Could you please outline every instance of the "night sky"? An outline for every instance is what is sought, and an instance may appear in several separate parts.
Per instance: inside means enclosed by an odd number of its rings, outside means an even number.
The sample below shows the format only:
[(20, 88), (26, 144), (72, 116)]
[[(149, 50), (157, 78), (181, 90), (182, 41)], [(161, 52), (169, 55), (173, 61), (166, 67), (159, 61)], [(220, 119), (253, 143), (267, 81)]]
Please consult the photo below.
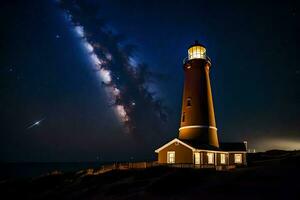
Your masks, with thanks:
[[(90, 0), (86, 1), (8, 1), (1, 2), (0, 11), (1, 28), (0, 35), (0, 161), (87, 161), (146, 160), (155, 158), (154, 150), (161, 145), (178, 135), (183, 83), (182, 61), (187, 55), (187, 47), (198, 40), (206, 46), (208, 56), (212, 59), (211, 80), (218, 133), (221, 141), (248, 141), (249, 148), (254, 148), (258, 151), (277, 148), (288, 149), (300, 149), (300, 79), (299, 32), (300, 28), (299, 7), (296, 1), (273, 2), (251, 1), (237, 1), (233, 3), (213, 1), (126, 1), (119, 0), (105, 1)], [(86, 46), (87, 42), (94, 48), (92, 54)], [(91, 59), (94, 53), (100, 61)]]

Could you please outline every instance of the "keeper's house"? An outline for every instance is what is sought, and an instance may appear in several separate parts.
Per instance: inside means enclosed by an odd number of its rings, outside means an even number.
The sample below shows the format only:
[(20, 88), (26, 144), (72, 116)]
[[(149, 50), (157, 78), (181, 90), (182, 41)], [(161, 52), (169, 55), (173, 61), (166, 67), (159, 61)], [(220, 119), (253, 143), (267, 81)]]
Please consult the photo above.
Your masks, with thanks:
[(246, 150), (247, 143), (220, 143), (220, 148), (215, 147), (207, 145), (193, 144), (189, 142), (185, 142), (176, 138), (154, 151), (158, 154), (158, 163), (165, 164), (191, 164), (198, 165), (202, 168), (212, 168), (216, 166), (233, 166), (231, 165), (239, 166), (243, 166), (247, 165), (246, 156), (247, 148)]

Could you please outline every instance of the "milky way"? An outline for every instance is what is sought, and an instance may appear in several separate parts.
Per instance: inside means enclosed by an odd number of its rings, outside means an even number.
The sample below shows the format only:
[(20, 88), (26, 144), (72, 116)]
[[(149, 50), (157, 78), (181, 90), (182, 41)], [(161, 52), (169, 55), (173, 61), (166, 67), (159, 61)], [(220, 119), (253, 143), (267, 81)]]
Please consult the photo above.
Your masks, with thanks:
[(113, 109), (124, 126), (126, 132), (132, 133), (144, 140), (148, 131), (148, 127), (145, 127), (143, 122), (147, 122), (149, 128), (156, 129), (155, 132), (160, 132), (161, 125), (166, 122), (168, 113), (166, 108), (159, 99), (156, 94), (149, 91), (149, 82), (159, 78), (156, 73), (151, 72), (146, 64), (137, 62), (133, 57), (135, 50), (135, 45), (126, 43), (122, 35), (114, 33), (104, 22), (104, 20), (99, 17), (99, 13), (102, 14), (98, 4), (91, 1), (61, 1), (60, 4), (65, 11), (67, 20), (71, 22), (75, 32), (81, 40), (86, 50), (89, 54), (89, 58), (92, 63), (95, 72), (101, 82), (109, 100), (109, 104)]
[[(110, 101), (114, 103), (119, 97), (120, 99), (120, 91), (117, 87), (117, 85), (113, 83), (111, 73), (112, 72), (108, 69), (104, 67), (107, 66), (107, 63), (112, 61), (112, 56), (109, 52), (105, 54), (105, 58), (101, 58), (101, 59), (97, 56), (94, 50), (94, 46), (89, 43), (86, 36), (83, 26), (78, 25), (74, 25), (74, 29), (76, 33), (82, 40), (82, 42), (86, 50), (89, 54), (90, 56), (90, 60), (95, 68), (96, 74), (98, 77), (106, 87), (105, 89), (109, 97)], [(120, 104), (115, 104), (114, 108), (119, 118), (122, 122), (128, 122), (129, 120), (127, 113), (124, 108), (124, 105)], [(72, 15), (68, 14), (70, 15), (67, 15), (68, 19), (72, 22)]]

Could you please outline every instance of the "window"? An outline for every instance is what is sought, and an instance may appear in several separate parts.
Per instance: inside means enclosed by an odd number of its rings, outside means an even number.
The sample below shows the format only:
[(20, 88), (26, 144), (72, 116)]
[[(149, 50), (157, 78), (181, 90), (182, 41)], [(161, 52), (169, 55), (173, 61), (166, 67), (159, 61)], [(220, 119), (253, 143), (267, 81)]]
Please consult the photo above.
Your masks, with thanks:
[(234, 154), (234, 162), (237, 163), (242, 163), (242, 154)]
[(196, 164), (200, 164), (200, 154), (201, 153), (197, 152), (194, 154), (195, 158), (194, 163)]
[(226, 155), (222, 153), (221, 155), (220, 153), (220, 163), (222, 164), (226, 164)]
[(191, 106), (191, 97), (188, 97), (187, 100), (187, 105), (188, 107)]
[(208, 164), (214, 164), (214, 153), (207, 153), (208, 160)]
[(167, 154), (167, 163), (171, 164), (174, 163), (175, 163), (175, 151), (168, 151)]
[(182, 122), (186, 121), (185, 120), (185, 111), (182, 116)]

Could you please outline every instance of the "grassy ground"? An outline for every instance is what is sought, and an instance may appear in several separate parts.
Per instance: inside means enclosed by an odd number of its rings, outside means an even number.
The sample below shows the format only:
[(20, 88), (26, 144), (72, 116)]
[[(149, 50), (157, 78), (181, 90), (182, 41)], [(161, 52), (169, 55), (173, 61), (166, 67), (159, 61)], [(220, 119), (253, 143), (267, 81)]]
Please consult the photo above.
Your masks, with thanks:
[(239, 168), (232, 171), (219, 171), (200, 169), (178, 169), (174, 168), (158, 167), (140, 170), (127, 170), (121, 171), (117, 170), (98, 175), (86, 175), (85, 171), (74, 173), (56, 173), (31, 179), (17, 179), (1, 181), (0, 186), (1, 199), (12, 199), (16, 198), (27, 199), (199, 199), (203, 198), (218, 199), (299, 199), (300, 181), (300, 157), (299, 152), (272, 151), (265, 153), (249, 155), (249, 166), (246, 168)]

